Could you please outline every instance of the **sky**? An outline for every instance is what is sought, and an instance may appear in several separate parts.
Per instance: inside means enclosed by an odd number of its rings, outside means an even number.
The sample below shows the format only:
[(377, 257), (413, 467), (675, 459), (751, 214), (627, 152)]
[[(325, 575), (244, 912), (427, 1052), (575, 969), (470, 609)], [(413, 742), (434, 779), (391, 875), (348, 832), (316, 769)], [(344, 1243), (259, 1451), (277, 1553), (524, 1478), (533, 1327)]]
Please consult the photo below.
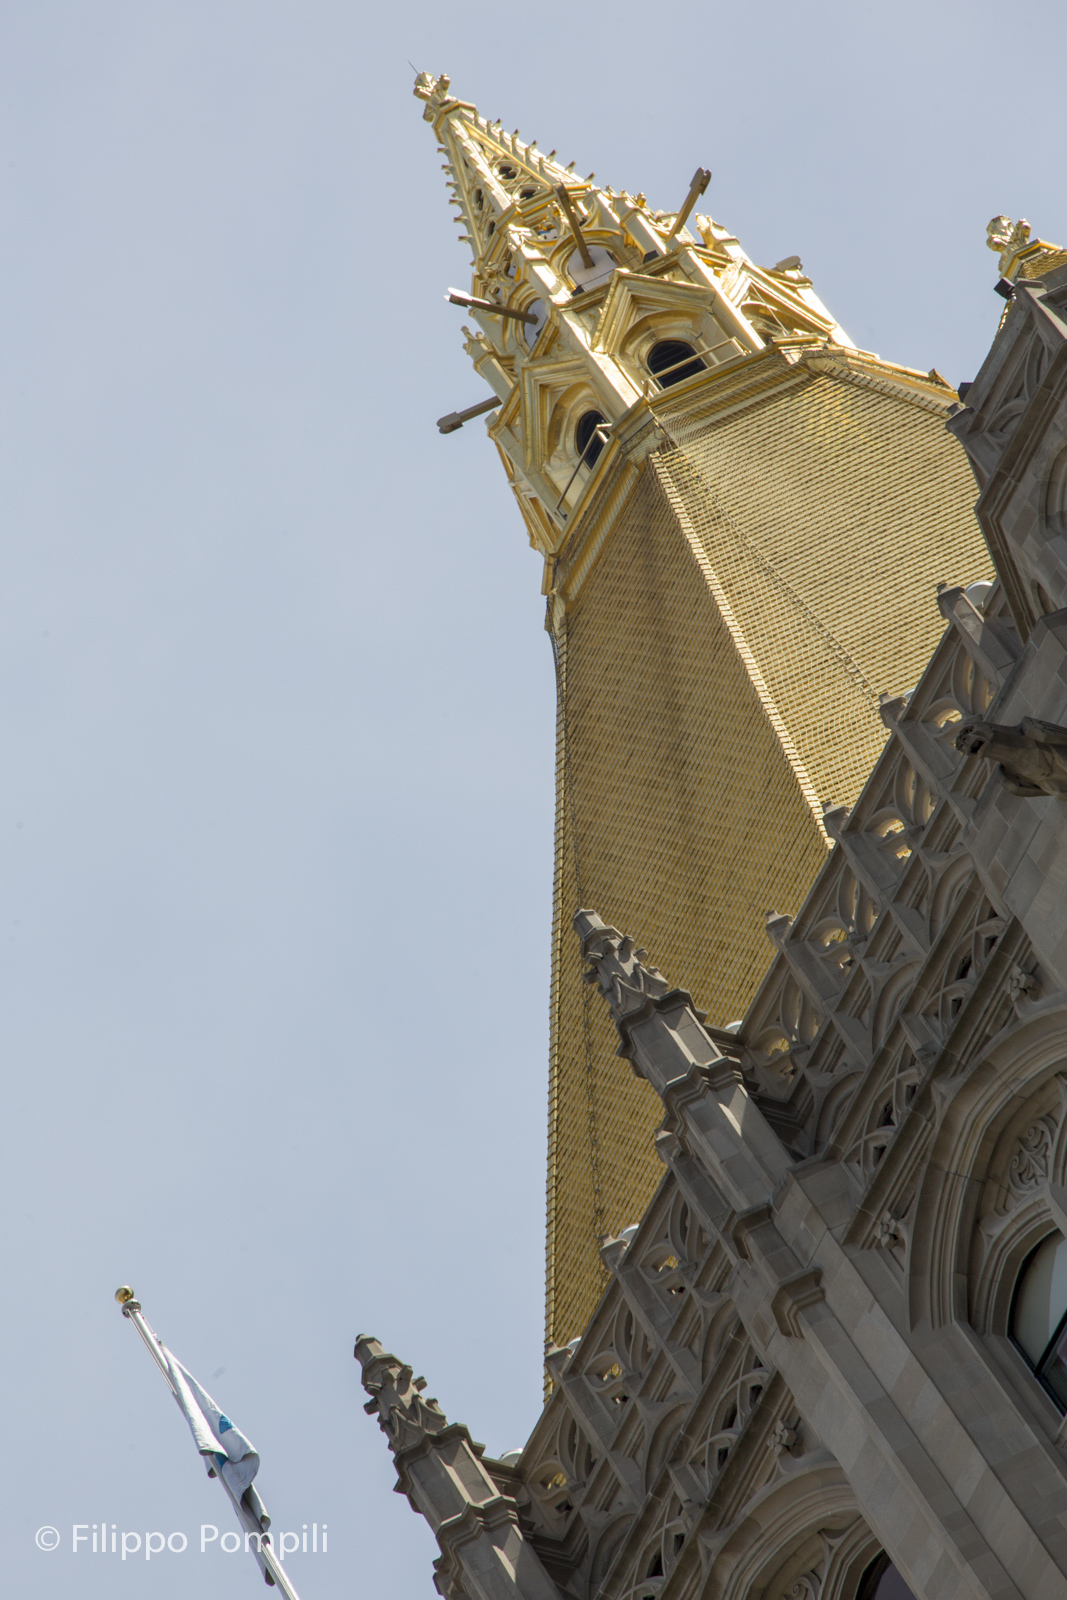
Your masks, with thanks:
[[(0, 1345), (7, 1387), (0, 1554), (20, 1600), (250, 1596), (263, 1591), (252, 1557), (199, 1548), (201, 1524), (228, 1530), (228, 1508), (112, 1291), (133, 1284), (155, 1329), (260, 1450), (259, 1486), (278, 1532), (326, 1523), (329, 1549), (289, 1561), (301, 1600), (368, 1594), (431, 1600), (433, 1538), (398, 1495), (384, 1438), (362, 1410), (353, 1338), (371, 1332), (422, 1373), (447, 1413), (498, 1454), (525, 1441), (540, 1407), (554, 704), (539, 568), (481, 422), (442, 438), (433, 420), (483, 397), (443, 290), (468, 272), (410, 66), (451, 73), (453, 91), (601, 180), (673, 209), (698, 164), (715, 173), (703, 204), (765, 264), (798, 252), (822, 297), (859, 345), (958, 382), (975, 376), (1003, 309), (984, 226), (999, 211), (1067, 243), (1059, 116), (1063, 5), (1037, 0), (1018, 16), (984, 0), (854, 4), (543, 4), (493, 17), (417, 1), (373, 9), (316, 0), (9, 0), (0, 9), (0, 740), (0, 940), (4, 1309)], [(75, 1523), (130, 1533), (128, 1560), (71, 1549)], [(189, 1547), (144, 1558), (146, 1533), (185, 1533)]]

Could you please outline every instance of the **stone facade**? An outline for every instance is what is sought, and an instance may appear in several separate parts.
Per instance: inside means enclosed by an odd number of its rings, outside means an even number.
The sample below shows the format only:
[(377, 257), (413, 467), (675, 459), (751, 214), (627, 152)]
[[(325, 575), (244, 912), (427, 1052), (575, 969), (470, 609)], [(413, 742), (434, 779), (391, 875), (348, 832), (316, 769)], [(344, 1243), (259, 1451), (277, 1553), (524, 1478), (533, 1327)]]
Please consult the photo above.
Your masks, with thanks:
[(882, 703), (889, 740), (853, 807), (830, 806), (824, 823), (835, 844), (796, 915), (767, 918), (774, 959), (736, 1032), (715, 1029), (627, 937), (584, 909), (574, 918), (593, 1002), (613, 1020), (620, 1055), (663, 1108), (655, 1148), (665, 1172), (643, 1217), (601, 1248), (608, 1285), (579, 1339), (547, 1355), (551, 1394), (523, 1452), (493, 1462), (434, 1409), (408, 1423), (410, 1371), (367, 1340), (356, 1346), (405, 1490), (441, 1540), (438, 1589), (451, 1600), (558, 1595), (573, 1600), (843, 1600), (912, 1594), (919, 1600), (1060, 1600), (1067, 1592), (1067, 1420), (1012, 1335), (1015, 1290), (1037, 1245), (1067, 1233), (1067, 294), (1067, 271), (1050, 254), (1044, 279), (1030, 254), (989, 357), (950, 422), (981, 485), (977, 511), (998, 571), (995, 587), (942, 588), (937, 602), (947, 626), (915, 690)]

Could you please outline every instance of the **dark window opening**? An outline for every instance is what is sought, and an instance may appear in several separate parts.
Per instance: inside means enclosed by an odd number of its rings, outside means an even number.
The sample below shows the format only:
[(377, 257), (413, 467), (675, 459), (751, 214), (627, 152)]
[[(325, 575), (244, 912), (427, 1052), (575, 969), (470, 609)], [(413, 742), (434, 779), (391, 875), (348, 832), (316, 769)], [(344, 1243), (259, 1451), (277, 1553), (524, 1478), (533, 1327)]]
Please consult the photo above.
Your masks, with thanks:
[(575, 445), (580, 460), (589, 467), (593, 467), (603, 451), (605, 442), (603, 434), (596, 431), (607, 422), (602, 414), (595, 410), (590, 410), (583, 414), (577, 424), (575, 432)]
[(498, 168), (499, 175), (506, 181), (514, 180), (518, 176), (517, 169), (509, 164), (501, 164)]
[(855, 1600), (915, 1600), (912, 1592), (886, 1553), (882, 1551), (863, 1573)]
[(683, 340), (662, 340), (655, 344), (648, 353), (647, 362), (650, 372), (659, 378), (661, 388), (670, 387), (704, 370), (706, 365), (697, 355), (693, 346)]
[(1046, 1237), (1029, 1256), (1019, 1276), (1013, 1296), (1010, 1321), (1011, 1338), (1043, 1386), (1062, 1410), (1067, 1409), (1067, 1239), (1057, 1232)]

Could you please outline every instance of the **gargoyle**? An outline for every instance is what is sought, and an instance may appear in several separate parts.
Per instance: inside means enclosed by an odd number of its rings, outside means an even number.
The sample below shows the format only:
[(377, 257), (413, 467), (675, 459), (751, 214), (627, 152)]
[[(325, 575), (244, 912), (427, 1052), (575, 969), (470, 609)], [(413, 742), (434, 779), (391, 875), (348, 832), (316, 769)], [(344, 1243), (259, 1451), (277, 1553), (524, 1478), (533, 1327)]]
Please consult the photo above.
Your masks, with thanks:
[(1016, 727), (974, 720), (963, 723), (955, 739), (955, 747), (966, 755), (977, 755), (999, 764), (999, 771), (1009, 791), (1022, 797), (1052, 796), (1067, 800), (1067, 728), (1032, 718), (1024, 718)]

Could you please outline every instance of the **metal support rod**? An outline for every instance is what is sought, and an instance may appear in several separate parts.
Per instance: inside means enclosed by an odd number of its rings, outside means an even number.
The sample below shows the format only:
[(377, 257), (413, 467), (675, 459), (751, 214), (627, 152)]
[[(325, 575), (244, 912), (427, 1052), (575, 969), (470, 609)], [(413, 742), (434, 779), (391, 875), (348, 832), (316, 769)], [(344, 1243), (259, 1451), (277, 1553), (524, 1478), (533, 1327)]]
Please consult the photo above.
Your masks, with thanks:
[(530, 324), (534, 324), (538, 320), (536, 314), (528, 311), (498, 304), (485, 298), (472, 296), (450, 287), (445, 298), (450, 303)]
[[(556, 512), (566, 517), (567, 513), (562, 511), (563, 503), (581, 467), (588, 464), (585, 459), (592, 439), (590, 439), (578, 461), (556, 505)], [(599, 437), (602, 444), (608, 444), (611, 425), (606, 423), (600, 423), (593, 429), (593, 437)]]
[(503, 401), (494, 396), (461, 411), (455, 411), (439, 418), (436, 425), (441, 434), (447, 434), (458, 430), (467, 422), (500, 406)]
[(671, 228), (667, 242), (670, 243), (685, 224), (699, 197), (706, 191), (712, 175), (710, 169), (698, 168), (693, 177), (688, 194)]
[(571, 198), (565, 186), (561, 184), (554, 190), (572, 233), (583, 264), (586, 269), (593, 269), (595, 264), (582, 232), (581, 225)]
[[(274, 1583), (286, 1600), (300, 1600), (279, 1560), (275, 1557), (269, 1533), (260, 1528), (251, 1514), (246, 1511), (220, 1472), (213, 1472), (226, 1493), (245, 1532), (256, 1537), (260, 1556)], [(124, 1317), (132, 1322), (161, 1373), (176, 1403), (180, 1403), (163, 1354), (161, 1342), (145, 1318), (140, 1304), (127, 1289), (120, 1289), (116, 1295)]]
[(642, 398), (647, 401), (652, 390), (652, 385), (655, 384), (657, 389), (663, 389), (662, 378), (684, 366), (688, 365), (696, 358), (713, 353), (706, 344), (698, 343), (693, 349), (692, 355), (687, 356), (645, 379), (642, 388)]

